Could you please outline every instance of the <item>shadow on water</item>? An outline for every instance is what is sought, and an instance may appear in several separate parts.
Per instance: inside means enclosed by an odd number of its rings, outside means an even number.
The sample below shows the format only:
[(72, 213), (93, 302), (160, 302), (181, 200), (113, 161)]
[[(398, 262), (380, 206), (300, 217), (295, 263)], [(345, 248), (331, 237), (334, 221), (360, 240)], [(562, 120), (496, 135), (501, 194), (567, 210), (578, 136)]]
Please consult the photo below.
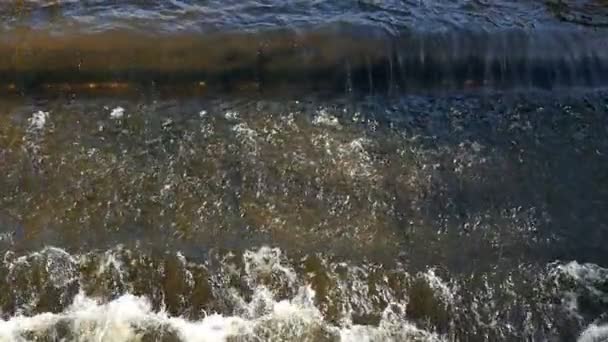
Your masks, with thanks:
[[(434, 161), (431, 179), (424, 193), (423, 211), (427, 214), (423, 218), (430, 226), (443, 227), (450, 248), (437, 248), (452, 254), (441, 262), (474, 268), (483, 266), (470, 264), (472, 259), (487, 262), (489, 258), (523, 259), (534, 260), (582, 260), (603, 265), (608, 231), (606, 224), (606, 159), (604, 155), (607, 145), (604, 137), (607, 126), (605, 115), (606, 101), (604, 95), (578, 98), (563, 95), (561, 99), (550, 98), (530, 100), (520, 96), (492, 97), (463, 101), (464, 107), (437, 100), (422, 104), (421, 109), (409, 102), (404, 104), (413, 115), (398, 128), (426, 138), (424, 144), (438, 156)], [(430, 247), (426, 237), (413, 234), (416, 241), (413, 245), (414, 255), (424, 254), (423, 249)], [(407, 209), (411, 202), (403, 188), (396, 185), (396, 198)], [(401, 219), (407, 221), (405, 214)]]

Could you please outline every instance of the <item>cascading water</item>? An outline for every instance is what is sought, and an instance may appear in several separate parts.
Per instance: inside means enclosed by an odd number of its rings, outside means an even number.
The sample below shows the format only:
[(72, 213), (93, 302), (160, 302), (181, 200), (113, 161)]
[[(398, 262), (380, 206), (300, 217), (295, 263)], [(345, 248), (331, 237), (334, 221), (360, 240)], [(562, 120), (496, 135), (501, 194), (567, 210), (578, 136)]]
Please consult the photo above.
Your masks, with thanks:
[(602, 341), (608, 337), (608, 77), (608, 36), (604, 28), (608, 7), (600, 1), (495, 2), (475, 1), (206, 1), (65, 1), (22, 1), (0, 4), (0, 213), (0, 341), (42, 341)]
[(147, 32), (132, 32), (122, 29), (91, 33), (66, 33), (58, 37), (53, 33), (35, 31), (20, 34), (14, 29), (0, 44), (0, 51), (6, 58), (0, 62), (0, 73), (5, 81), (3, 89), (6, 93), (93, 91), (105, 88), (138, 91), (196, 92), (200, 95), (225, 92), (271, 92), (284, 89), (303, 95), (313, 90), (337, 93), (398, 94), (406, 92), (457, 91), (476, 89), (544, 89), (605, 87), (608, 83), (608, 40), (604, 32), (549, 29), (531, 31), (519, 28), (485, 31), (455, 28), (438, 32), (412, 31), (397, 33), (345, 23), (336, 23), (311, 30), (277, 29), (258, 32), (167, 33), (163, 35)]

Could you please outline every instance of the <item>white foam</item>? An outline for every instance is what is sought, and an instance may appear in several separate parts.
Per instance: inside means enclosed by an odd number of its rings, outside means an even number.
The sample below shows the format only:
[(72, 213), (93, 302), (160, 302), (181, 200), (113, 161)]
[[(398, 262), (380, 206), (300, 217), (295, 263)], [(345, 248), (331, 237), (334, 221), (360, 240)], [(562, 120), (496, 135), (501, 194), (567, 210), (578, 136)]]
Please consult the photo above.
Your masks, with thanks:
[[(245, 252), (243, 256), (246, 278), (255, 288), (250, 300), (239, 299), (233, 315), (227, 316), (212, 313), (197, 321), (171, 316), (164, 310), (155, 311), (147, 298), (133, 295), (128, 293), (108, 302), (89, 297), (81, 292), (74, 299), (71, 305), (61, 313), (43, 313), (28, 317), (20, 315), (5, 321), (0, 321), (0, 342), (25, 341), (32, 336), (44, 337), (53, 336), (68, 326), (70, 339), (86, 341), (107, 341), (117, 342), (138, 340), (143, 332), (156, 333), (160, 331), (174, 335), (187, 342), (228, 341), (238, 337), (293, 341), (314, 339), (320, 331), (338, 340), (347, 342), (370, 341), (398, 341), (414, 339), (418, 341), (439, 341), (441, 336), (419, 329), (407, 321), (404, 315), (405, 304), (391, 303), (385, 310), (378, 326), (353, 325), (350, 321), (337, 325), (327, 322), (315, 304), (315, 293), (310, 286), (299, 284), (296, 273), (279, 248), (261, 247), (260, 249)], [(269, 275), (274, 275), (296, 290), (289, 299), (278, 300), (274, 291), (264, 286), (258, 277), (264, 278)], [(98, 272), (104, 272), (111, 268), (119, 273), (124, 266), (113, 252), (107, 252), (99, 263)], [(58, 249), (46, 249), (34, 256), (42, 256), (52, 252), (61, 254), (64, 258), (68, 254)], [(398, 305), (402, 306), (394, 313), (392, 308)], [(369, 292), (362, 288), (361, 296)], [(185, 263), (183, 256), (177, 255)], [(68, 258), (74, 262), (78, 259)], [(362, 283), (356, 286), (366, 286)]]
[(586, 283), (591, 282), (605, 280), (608, 276), (608, 269), (606, 269), (594, 264), (580, 264), (575, 261), (573, 261), (566, 264), (559, 266), (558, 269), (572, 278), (577, 281), (581, 281)]
[(356, 325), (349, 328), (343, 329), (340, 330), (340, 341), (345, 342), (364, 342), (387, 341), (434, 341), (444, 341), (439, 335), (429, 333), (416, 327), (408, 322), (393, 323), (382, 321), (379, 327)]
[(313, 125), (318, 126), (327, 126), (339, 128), (341, 126), (339, 121), (338, 118), (332, 115), (325, 109), (321, 109), (317, 114), (313, 120)]
[(608, 325), (600, 325), (592, 324), (587, 327), (579, 337), (578, 342), (597, 342), (608, 341)]
[(60, 314), (45, 313), (30, 317), (18, 316), (6, 321), (0, 321), (0, 342), (26, 341), (24, 334), (39, 336), (48, 336), (56, 333), (54, 326), (66, 322), (73, 337), (77, 340), (119, 342), (137, 340), (142, 331), (163, 331), (176, 334), (181, 340), (189, 342), (226, 341), (230, 338), (242, 336), (253, 337), (261, 334), (265, 338), (280, 340), (299, 340), (304, 336), (310, 336), (320, 328), (346, 342), (365, 341), (395, 341), (412, 338), (419, 340), (434, 341), (441, 340), (438, 336), (419, 329), (405, 321), (392, 321), (385, 316), (378, 327), (354, 325), (344, 327), (332, 326), (325, 323), (320, 313), (313, 304), (314, 292), (308, 287), (303, 287), (292, 300), (272, 301), (269, 310), (261, 314), (249, 318), (212, 314), (199, 321), (190, 321), (180, 317), (172, 317), (163, 311), (155, 312), (147, 298), (127, 294), (107, 303), (102, 303), (81, 293), (76, 296), (72, 305)]
[[(585, 263), (581, 264), (576, 261), (572, 261), (565, 264), (556, 263), (552, 272), (555, 284), (559, 286), (564, 281), (567, 288), (562, 294), (561, 302), (563, 309), (582, 324), (586, 321), (580, 310), (579, 303), (581, 296), (587, 297), (587, 300), (591, 300), (602, 306), (608, 304), (608, 294), (605, 290), (604, 285), (608, 279), (608, 269), (592, 263)], [(586, 329), (581, 333), (578, 339), (579, 342), (591, 342), (608, 341), (608, 324), (600, 324), (596, 321), (588, 325)]]
[(245, 262), (245, 272), (250, 276), (269, 275), (267, 274), (278, 273), (292, 284), (295, 282), (297, 276), (294, 270), (283, 263), (282, 252), (279, 248), (271, 248), (267, 246), (263, 246), (257, 250), (248, 250), (244, 253), (243, 258)]
[[(339, 311), (338, 320), (327, 321), (322, 313), (323, 307), (316, 304), (315, 293), (281, 249), (268, 247), (245, 251), (238, 266), (229, 263), (235, 255), (229, 253), (222, 262), (221, 279), (234, 276), (247, 283), (250, 295), (245, 296), (231, 286), (218, 292), (232, 309), (223, 315), (210, 312), (198, 321), (179, 316), (172, 316), (161, 306), (157, 311), (146, 297), (135, 296), (133, 286), (128, 286), (128, 268), (135, 265), (130, 263), (129, 250), (119, 246), (100, 255), (95, 253), (95, 268), (90, 270), (102, 278), (109, 273), (116, 275), (117, 284), (111, 287), (124, 289), (125, 294), (110, 301), (105, 301), (80, 293), (74, 297), (62, 297), (61, 303), (72, 303), (60, 313), (41, 313), (30, 316), (40, 299), (35, 287), (24, 289), (14, 286), (12, 291), (19, 292), (20, 305), (29, 305), (30, 309), (22, 310), (6, 321), (0, 319), (0, 342), (29, 341), (36, 337), (62, 337), (61, 332), (69, 330), (68, 340), (93, 341), (137, 341), (143, 332), (154, 334), (160, 331), (177, 336), (182, 341), (216, 341), (270, 339), (286, 341), (313, 340), (322, 333), (341, 341), (438, 341), (447, 337), (420, 329), (407, 319), (408, 299), (399, 299), (388, 286), (375, 286), (372, 291), (368, 282), (371, 268), (340, 264), (335, 267), (346, 268), (346, 273), (327, 272), (335, 276), (332, 296)], [(58, 248), (48, 247), (40, 251), (17, 257), (9, 252), (4, 257), (8, 270), (7, 280), (35, 268), (34, 264), (43, 265), (49, 283), (56, 288), (74, 286), (80, 279), (78, 274), (83, 265), (90, 265), (87, 255), (71, 255)], [(572, 262), (566, 264), (554, 263), (551, 268), (557, 285), (564, 279), (570, 292), (564, 292), (562, 305), (572, 305), (571, 311), (578, 315), (577, 301), (582, 292), (600, 303), (608, 303), (608, 298), (603, 285), (608, 277), (608, 270), (597, 265)], [(459, 301), (458, 283), (442, 278), (434, 268), (416, 274), (416, 279), (423, 279), (433, 291), (434, 296), (447, 306), (456, 305)], [(608, 336), (608, 325), (600, 324), (602, 317), (592, 322), (580, 318), (581, 327), (591, 323), (579, 337), (580, 342), (604, 341)], [(378, 314), (381, 310), (382, 314), (379, 324), (371, 325), (353, 325), (355, 315), (371, 313)], [(483, 296), (472, 305), (473, 313), (497, 309), (491, 302), (486, 309)], [(498, 320), (478, 322), (491, 329), (502, 329)], [(187, 268), (188, 259), (178, 252), (176, 258)], [(194, 287), (194, 276), (185, 270), (186, 281)], [(377, 302), (386, 303), (386, 307), (378, 307)], [(514, 329), (508, 324), (504, 329)], [(234, 274), (229, 274), (234, 266)]]
[(227, 111), (224, 115), (226, 119), (231, 121), (235, 121), (239, 120), (240, 115), (239, 114), (237, 111)]
[(111, 118), (117, 120), (117, 119), (121, 119), (124, 117), (125, 109), (119, 106), (119, 107), (114, 108), (111, 112), (110, 115)]
[(342, 172), (351, 178), (358, 178), (372, 180), (376, 179), (377, 173), (374, 167), (372, 159), (366, 149), (366, 146), (371, 142), (363, 137), (358, 137), (348, 142), (342, 141), (337, 139), (332, 135), (324, 133), (313, 136), (312, 142), (314, 146), (321, 149), (326, 155), (334, 166), (331, 170)]
[(258, 149), (259, 149), (257, 141), (258, 137), (258, 133), (247, 125), (247, 123), (241, 122), (242, 123), (235, 124), (232, 129), (241, 142), (248, 147), (248, 153), (255, 157), (258, 153)]
[[(608, 294), (601, 288), (599, 286), (608, 279), (608, 269), (599, 266), (595, 264), (580, 264), (575, 261), (573, 261), (566, 264), (559, 265), (556, 269), (558, 273), (566, 276), (577, 284), (577, 289), (583, 289), (592, 296), (599, 302), (608, 303)], [(563, 294), (562, 302), (566, 309), (570, 311), (572, 314), (577, 315), (579, 310), (578, 303), (578, 294), (569, 290)]]
[(338, 154), (342, 160), (344, 165), (348, 167), (348, 172), (351, 177), (360, 177), (364, 178), (371, 177), (374, 172), (374, 170), (371, 159), (364, 145), (369, 144), (369, 140), (364, 138), (357, 138), (349, 143), (343, 144), (338, 147)]
[(440, 277), (436, 275), (434, 267), (425, 272), (420, 274), (421, 277), (425, 279), (429, 287), (434, 290), (434, 293), (442, 297), (442, 299), (448, 303), (454, 303), (453, 292), (454, 292)]
[(45, 127), (46, 123), (50, 116), (49, 112), (39, 111), (34, 113), (33, 113), (32, 117), (28, 119), (30, 127), (30, 128), (36, 130), (41, 130)]

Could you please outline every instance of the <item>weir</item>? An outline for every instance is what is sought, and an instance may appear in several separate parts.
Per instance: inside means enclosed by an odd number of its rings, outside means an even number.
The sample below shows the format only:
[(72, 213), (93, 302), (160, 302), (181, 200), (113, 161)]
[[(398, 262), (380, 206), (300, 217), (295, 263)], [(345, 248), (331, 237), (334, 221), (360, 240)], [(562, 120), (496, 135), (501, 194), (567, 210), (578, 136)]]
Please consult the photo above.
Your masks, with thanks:
[(157, 0), (135, 1), (18, 0), (0, 2), (0, 342), (291, 342), (396, 342), (605, 341), (608, 336), (608, 3), (602, 0), (491, 1), (473, 0)]
[(350, 92), (399, 94), (432, 91), (465, 91), (475, 89), (553, 89), (574, 87), (593, 88), (608, 86), (608, 39), (605, 34), (559, 30), (543, 30), (529, 31), (513, 29), (490, 32), (459, 30), (438, 33), (413, 31), (396, 35), (377, 29), (347, 25), (334, 26), (301, 32), (286, 30), (274, 30), (251, 33), (229, 33), (191, 34), (183, 33), (154, 35), (116, 30), (99, 33), (75, 33), (51, 34), (39, 31), (5, 33), (0, 40), (0, 76), (3, 92), (30, 93), (45, 91), (90, 91), (106, 89), (123, 90), (171, 89), (196, 93), (215, 92), (271, 92), (288, 89), (301, 94), (311, 91), (329, 91), (339, 95)]

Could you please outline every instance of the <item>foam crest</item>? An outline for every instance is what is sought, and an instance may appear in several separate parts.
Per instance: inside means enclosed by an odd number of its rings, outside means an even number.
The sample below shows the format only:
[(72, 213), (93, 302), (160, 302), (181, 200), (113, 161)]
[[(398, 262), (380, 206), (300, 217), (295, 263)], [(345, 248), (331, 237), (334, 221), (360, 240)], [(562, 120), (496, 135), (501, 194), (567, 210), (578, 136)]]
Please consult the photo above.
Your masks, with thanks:
[(44, 127), (46, 123), (49, 118), (49, 112), (40, 111), (36, 111), (38, 112), (33, 113), (31, 118), (29, 118), (29, 121), (30, 129), (35, 130), (42, 130)]
[[(86, 341), (256, 341), (428, 341), (457, 340), (487, 336), (500, 340), (521, 337), (554, 340), (566, 335), (584, 342), (605, 338), (606, 330), (603, 324), (608, 303), (605, 288), (607, 270), (595, 264), (555, 263), (547, 265), (545, 270), (523, 268), (504, 277), (488, 274), (463, 278), (437, 268), (411, 273), (400, 267), (393, 269), (370, 263), (352, 264), (335, 260), (330, 256), (312, 255), (295, 259), (282, 249), (266, 246), (257, 249), (209, 254), (207, 262), (196, 261), (181, 253), (149, 254), (121, 246), (114, 249), (73, 255), (59, 248), (48, 247), (40, 251), (20, 256), (13, 252), (5, 253), (0, 275), (5, 275), (8, 283), (0, 292), (4, 320), (0, 320), (0, 342), (41, 340)], [(525, 297), (525, 290), (534, 287), (543, 300)], [(516, 315), (524, 309), (532, 312), (524, 317)]]
[[(126, 294), (105, 304), (81, 293), (76, 296), (72, 305), (62, 313), (44, 313), (29, 317), (17, 316), (5, 321), (0, 321), (0, 342), (25, 341), (37, 337), (54, 337), (60, 339), (122, 342), (138, 340), (147, 335), (154, 336), (172, 336), (187, 342), (226, 341), (237, 337), (246, 340), (263, 337), (269, 340), (314, 340), (319, 337), (327, 339), (345, 341), (394, 341), (412, 338), (417, 340), (432, 341), (440, 340), (439, 336), (418, 329), (406, 321), (394, 320), (387, 312), (378, 327), (355, 325), (344, 327), (333, 326), (323, 321), (322, 316), (313, 304), (315, 292), (308, 288), (301, 288), (297, 295), (290, 300), (274, 301), (261, 291), (255, 295), (265, 297), (271, 307), (267, 312), (248, 318), (211, 314), (199, 321), (192, 321), (179, 317), (172, 317), (163, 311), (154, 311), (147, 298)], [(249, 305), (256, 305), (255, 300)]]
[(608, 325), (600, 325), (592, 324), (582, 333), (577, 342), (591, 342), (604, 341), (608, 339)]

